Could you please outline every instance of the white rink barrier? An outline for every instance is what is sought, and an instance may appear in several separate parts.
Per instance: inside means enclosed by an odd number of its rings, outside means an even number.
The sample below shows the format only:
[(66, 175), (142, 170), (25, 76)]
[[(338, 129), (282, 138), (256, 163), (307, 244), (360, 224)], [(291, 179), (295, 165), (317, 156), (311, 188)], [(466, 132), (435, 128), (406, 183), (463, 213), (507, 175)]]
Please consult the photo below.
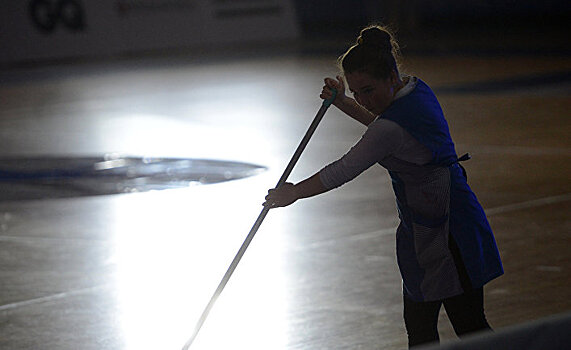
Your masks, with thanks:
[(15, 0), (0, 2), (0, 63), (10, 63), (50, 59), (84, 57), (177, 48), (209, 47), (224, 44), (240, 44), (252, 42), (270, 42), (297, 38), (299, 31), (293, 2), (281, 0), (252, 0), (246, 1), (228, 0)]
[(556, 315), (530, 322), (497, 330), (491, 333), (488, 332), (464, 338), (460, 341), (455, 341), (437, 346), (428, 346), (419, 348), (419, 350), (530, 350), (565, 350), (570, 349), (571, 343), (571, 311), (567, 313)]

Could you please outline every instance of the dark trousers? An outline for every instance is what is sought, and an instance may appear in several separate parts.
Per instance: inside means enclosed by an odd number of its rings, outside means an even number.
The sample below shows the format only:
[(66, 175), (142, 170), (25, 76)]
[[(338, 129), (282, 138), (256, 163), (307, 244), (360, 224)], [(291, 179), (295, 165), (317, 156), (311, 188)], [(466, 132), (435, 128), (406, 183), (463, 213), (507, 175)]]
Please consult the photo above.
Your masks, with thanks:
[(465, 292), (464, 294), (437, 301), (423, 302), (416, 302), (404, 295), (404, 316), (405, 324), (408, 336), (409, 347), (440, 341), (437, 328), (439, 311), (443, 304), (457, 336), (461, 336), (479, 331), (487, 330), (491, 330), (484, 313), (484, 298), (483, 287), (479, 288), (473, 289), (470, 283), (468, 275), (463, 263), (457, 246), (451, 236), (449, 242), (449, 247), (455, 261), (461, 284)]
[(439, 337), (437, 327), (439, 311), (442, 303), (457, 335), (460, 336), (479, 331), (491, 329), (484, 315), (483, 298), (483, 288), (479, 288), (470, 290), (464, 294), (439, 301), (423, 302), (415, 302), (404, 296), (404, 317), (410, 347), (433, 342), (439, 342)]

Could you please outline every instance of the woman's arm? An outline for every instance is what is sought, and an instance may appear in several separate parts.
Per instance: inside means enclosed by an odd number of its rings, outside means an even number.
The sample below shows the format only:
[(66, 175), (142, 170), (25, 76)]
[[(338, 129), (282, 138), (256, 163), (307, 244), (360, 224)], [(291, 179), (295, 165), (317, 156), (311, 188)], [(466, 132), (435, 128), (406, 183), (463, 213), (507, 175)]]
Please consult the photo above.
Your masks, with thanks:
[(331, 163), (312, 176), (295, 185), (291, 183), (286, 183), (278, 188), (269, 190), (264, 205), (271, 208), (287, 206), (300, 199), (314, 196), (338, 187), (351, 180), (376, 163), (394, 153), (402, 147), (404, 130), (394, 122), (386, 120), (380, 120), (371, 125), (359, 141), (340, 159)]
[(334, 105), (342, 111), (357, 121), (367, 126), (375, 120), (376, 116), (360, 105), (353, 99), (345, 96), (345, 99)]
[(266, 201), (263, 205), (272, 208), (288, 206), (299, 199), (311, 197), (328, 191), (322, 183), (318, 172), (312, 176), (298, 183), (299, 184), (286, 183), (278, 188), (269, 190), (267, 196), (265, 197)]
[(343, 112), (357, 121), (367, 126), (377, 117), (355, 101), (355, 100), (345, 95), (345, 88), (342, 77), (337, 76), (337, 81), (331, 78), (326, 78), (320, 97), (324, 99), (329, 99), (332, 95), (331, 89), (336, 89), (338, 93), (333, 103), (338, 108)]

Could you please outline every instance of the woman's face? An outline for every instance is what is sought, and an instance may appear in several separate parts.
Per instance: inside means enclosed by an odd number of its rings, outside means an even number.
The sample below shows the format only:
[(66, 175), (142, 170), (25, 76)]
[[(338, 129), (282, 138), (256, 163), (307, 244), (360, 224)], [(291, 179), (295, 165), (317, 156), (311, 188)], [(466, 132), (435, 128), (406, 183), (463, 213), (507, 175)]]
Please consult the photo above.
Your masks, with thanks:
[(347, 81), (349, 89), (353, 94), (356, 101), (361, 105), (374, 114), (379, 116), (392, 103), (395, 94), (399, 85), (399, 78), (393, 70), (390, 77), (386, 79), (378, 79), (373, 77), (367, 73), (361, 72), (355, 72), (346, 74), (345, 77)]

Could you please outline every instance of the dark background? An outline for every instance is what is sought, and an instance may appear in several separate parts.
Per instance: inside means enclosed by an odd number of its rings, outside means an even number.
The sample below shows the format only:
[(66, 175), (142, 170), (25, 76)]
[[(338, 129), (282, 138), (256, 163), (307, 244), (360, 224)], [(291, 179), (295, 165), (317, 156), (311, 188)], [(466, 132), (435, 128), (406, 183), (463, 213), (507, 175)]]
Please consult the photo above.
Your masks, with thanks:
[[(320, 0), (310, 1), (296, 0), (295, 2), (304, 39), (320, 39), (333, 37), (346, 40), (353, 40), (360, 29), (370, 23), (378, 23), (390, 26), (402, 41), (408, 44), (402, 49), (412, 51), (417, 50), (438, 52), (456, 50), (507, 52), (569, 52), (569, 25), (571, 17), (571, 6), (568, 1), (500, 0), (459, 1), (449, 0), (432, 1), (404, 0), (375, 1), (371, 0), (337, 1)], [(434, 41), (439, 41), (438, 46), (433, 45)]]

